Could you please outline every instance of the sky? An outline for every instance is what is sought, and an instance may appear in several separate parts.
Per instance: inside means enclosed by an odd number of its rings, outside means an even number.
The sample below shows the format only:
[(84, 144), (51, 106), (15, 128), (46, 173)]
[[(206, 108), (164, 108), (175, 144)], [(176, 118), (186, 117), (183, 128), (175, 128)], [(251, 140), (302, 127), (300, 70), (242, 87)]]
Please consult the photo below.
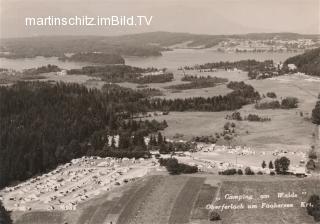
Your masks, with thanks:
[[(308, 34), (320, 34), (320, 0), (0, 0), (0, 37), (17, 37), (47, 35), (115, 35), (159, 31), (182, 32), (205, 34), (234, 34), (268, 32), (292, 32)], [(125, 26), (109, 27), (101, 27), (95, 26), (87, 27), (73, 26), (57, 27), (48, 26), (34, 27), (25, 27), (25, 17), (46, 17), (50, 16), (59, 17), (86, 16), (102, 16), (106, 17), (111, 15), (120, 16), (135, 16), (139, 15), (154, 16), (150, 26), (132, 27)]]

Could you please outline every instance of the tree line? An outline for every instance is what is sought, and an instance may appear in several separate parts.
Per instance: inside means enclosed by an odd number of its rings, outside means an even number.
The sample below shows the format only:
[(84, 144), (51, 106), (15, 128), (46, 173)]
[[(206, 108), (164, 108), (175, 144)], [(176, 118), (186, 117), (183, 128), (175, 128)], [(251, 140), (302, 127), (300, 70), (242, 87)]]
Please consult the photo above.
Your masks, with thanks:
[(220, 95), (206, 98), (202, 97), (197, 97), (181, 99), (162, 99), (158, 98), (148, 99), (142, 99), (143, 105), (151, 110), (170, 111), (219, 111), (234, 110), (239, 109), (243, 106), (247, 104), (253, 103), (260, 99), (260, 94), (250, 85), (246, 84), (243, 82), (231, 82), (227, 84), (227, 88), (233, 89), (233, 91), (223, 96)]
[(315, 107), (312, 111), (312, 122), (316, 124), (320, 125), (320, 94), (319, 94), (317, 103), (316, 103)]
[(285, 64), (293, 64), (297, 67), (297, 71), (310, 75), (315, 76), (320, 76), (320, 46), (319, 48), (313, 49), (306, 52), (302, 54), (298, 55), (292, 57), (287, 59), (284, 63)]

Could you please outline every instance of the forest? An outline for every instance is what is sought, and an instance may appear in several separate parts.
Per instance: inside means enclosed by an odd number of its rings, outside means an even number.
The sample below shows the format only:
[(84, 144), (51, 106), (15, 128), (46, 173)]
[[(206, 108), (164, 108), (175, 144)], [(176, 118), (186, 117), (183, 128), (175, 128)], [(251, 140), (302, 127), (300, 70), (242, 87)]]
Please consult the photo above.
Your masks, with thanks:
[(297, 108), (298, 106), (299, 101), (298, 100), (296, 97), (287, 97), (283, 99), (282, 99), (280, 103), (278, 100), (274, 100), (266, 102), (259, 102), (255, 104), (255, 108), (258, 109), (288, 109)]
[(239, 109), (244, 105), (257, 102), (260, 98), (260, 94), (250, 85), (246, 84), (243, 82), (228, 82), (227, 87), (233, 90), (232, 92), (227, 94), (223, 96), (220, 95), (206, 98), (202, 97), (195, 97), (183, 99), (179, 98), (175, 99), (163, 99), (157, 98), (147, 99), (142, 99), (143, 103), (149, 110), (172, 111), (219, 111), (234, 110)]
[(154, 72), (158, 71), (158, 69), (154, 68), (141, 68), (125, 65), (106, 65), (104, 66), (89, 66), (83, 67), (80, 69), (71, 69), (66, 72), (70, 75), (75, 74), (81, 74), (100, 78), (104, 81), (108, 82), (117, 83), (128, 81), (129, 82), (135, 80), (136, 80), (141, 77), (143, 73)]
[(303, 54), (298, 55), (287, 59), (284, 63), (285, 64), (293, 64), (297, 67), (297, 71), (300, 72), (307, 74), (307, 75), (318, 76), (320, 77), (320, 48), (316, 48), (308, 51)]
[[(172, 73), (167, 72), (154, 68), (141, 68), (125, 65), (107, 65), (103, 66), (90, 66), (84, 67), (80, 69), (71, 69), (66, 72), (71, 75), (74, 74), (81, 74), (100, 78), (104, 81), (113, 83), (130, 82), (139, 84), (160, 83), (169, 82), (173, 80), (174, 77)], [(158, 74), (150, 74), (154, 72), (163, 72)]]
[(62, 70), (57, 66), (55, 65), (48, 64), (48, 65), (35, 68), (25, 69), (23, 70), (23, 74), (26, 75), (38, 75), (44, 73), (57, 72)]
[(137, 121), (129, 119), (131, 113), (144, 112), (138, 108), (133, 106), (139, 99), (146, 97), (146, 93), (132, 91), (112, 86), (105, 87), (103, 91), (88, 89), (77, 84), (66, 84), (60, 83), (53, 85), (41, 82), (20, 82), (10, 87), (0, 87), (0, 94), (0, 177), (0, 187), (11, 182), (28, 178), (34, 175), (54, 168), (59, 164), (84, 155), (114, 155), (112, 148), (107, 150), (102, 148), (106, 145), (107, 137), (119, 134), (134, 137), (130, 147), (122, 150), (126, 157), (134, 157), (149, 156), (143, 143), (143, 137), (166, 127), (166, 123), (162, 123), (154, 121)]
[(117, 54), (98, 53), (94, 53), (88, 52), (84, 53), (80, 52), (82, 53), (76, 53), (67, 58), (67, 56), (59, 57), (59, 60), (66, 61), (85, 62), (101, 64), (124, 64), (125, 62), (125, 60), (121, 56)]
[(189, 82), (187, 83), (178, 84), (174, 85), (171, 85), (164, 88), (171, 89), (179, 90), (194, 89), (205, 88), (212, 87), (216, 86), (216, 85), (228, 82), (228, 79), (216, 77), (212, 77), (208, 76), (207, 77), (203, 76), (196, 76), (190, 75), (186, 75), (180, 80), (185, 81)]
[[(171, 82), (174, 78), (174, 77), (173, 73), (162, 73), (164, 74), (159, 74), (151, 75), (153, 74), (148, 75), (144, 75), (136, 78), (132, 80), (131, 81), (132, 82), (140, 84), (156, 83), (160, 83)], [(129, 81), (131, 80), (127, 80)]]

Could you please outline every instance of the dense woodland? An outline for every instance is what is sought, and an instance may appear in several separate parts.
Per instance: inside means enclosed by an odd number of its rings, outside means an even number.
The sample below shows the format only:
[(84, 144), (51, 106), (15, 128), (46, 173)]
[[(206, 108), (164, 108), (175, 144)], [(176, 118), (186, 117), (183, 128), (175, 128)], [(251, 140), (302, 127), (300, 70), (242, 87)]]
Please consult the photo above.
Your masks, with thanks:
[(297, 98), (295, 97), (287, 97), (283, 99), (282, 99), (280, 103), (278, 100), (274, 100), (265, 102), (259, 102), (255, 104), (255, 108), (258, 109), (288, 109), (297, 108), (298, 106), (298, 102), (299, 102)]
[(267, 60), (262, 62), (251, 59), (252, 60), (242, 60), (234, 62), (225, 61), (227, 62), (220, 61), (222, 62), (207, 63), (200, 65), (196, 65), (192, 67), (185, 66), (184, 69), (189, 70), (195, 69), (200, 70), (210, 70), (219, 69), (230, 70), (236, 68), (240, 70), (247, 71), (254, 69), (259, 69), (259, 70), (271, 68), (273, 67), (273, 61), (271, 60)]
[(105, 66), (89, 66), (83, 67), (80, 69), (72, 69), (67, 71), (67, 73), (71, 75), (74, 74), (81, 74), (100, 78), (104, 81), (108, 82), (117, 83), (136, 80), (141, 77), (143, 73), (153, 72), (158, 71), (157, 69), (153, 68), (141, 68), (125, 65), (107, 65)]
[(141, 76), (136, 78), (130, 81), (132, 82), (140, 84), (156, 83), (160, 83), (171, 82), (174, 78), (174, 77), (173, 73), (162, 73), (164, 74), (159, 74), (151, 75), (153, 74), (145, 75)]
[(48, 65), (35, 68), (27, 69), (23, 70), (23, 74), (26, 75), (38, 75), (44, 73), (57, 72), (62, 70), (57, 66), (55, 65), (48, 64)]
[(161, 83), (168, 82), (172, 81), (174, 77), (172, 73), (164, 72), (160, 74), (148, 74), (154, 72), (159, 72), (159, 70), (155, 68), (141, 68), (125, 65), (108, 65), (104, 66), (90, 66), (84, 67), (80, 69), (74, 69), (68, 70), (68, 74), (72, 75), (73, 74), (81, 74), (100, 78), (104, 81), (114, 83), (129, 82), (141, 84), (156, 83)]
[(3, 205), (1, 199), (0, 202), (0, 224), (11, 224), (12, 222), (10, 215), (11, 214), (7, 211)]
[(316, 48), (308, 51), (303, 54), (298, 55), (290, 58), (285, 61), (285, 64), (294, 64), (296, 67), (297, 65), (297, 71), (310, 75), (315, 76), (320, 76), (320, 48)]
[(185, 81), (189, 82), (187, 83), (178, 84), (174, 85), (171, 85), (165, 88), (178, 90), (195, 89), (204, 88), (213, 87), (219, 84), (225, 83), (228, 82), (228, 79), (216, 77), (212, 77), (208, 76), (207, 77), (203, 76), (196, 76), (190, 75), (186, 75), (180, 80)]
[(243, 82), (231, 82), (227, 84), (227, 88), (233, 89), (233, 91), (223, 96), (220, 95), (206, 98), (202, 97), (197, 97), (182, 99), (157, 99), (144, 100), (143, 104), (147, 106), (150, 110), (173, 111), (218, 111), (233, 110), (240, 109), (244, 105), (248, 104), (253, 103), (260, 99), (260, 94), (250, 85), (248, 85)]
[[(0, 187), (16, 180), (22, 180), (38, 173), (54, 168), (60, 163), (66, 162), (74, 158), (86, 155), (105, 155), (135, 157), (148, 156), (144, 143), (142, 144), (143, 137), (149, 134), (165, 128), (167, 124), (154, 121), (137, 121), (129, 119), (131, 115), (138, 112), (143, 113), (143, 109), (133, 105), (140, 99), (146, 97), (146, 93), (113, 86), (107, 86), (101, 91), (88, 89), (81, 85), (59, 83), (55, 85), (38, 82), (22, 82), (9, 87), (0, 87), (0, 170)], [(113, 148), (103, 149), (107, 142), (107, 136), (117, 135), (132, 136), (129, 148), (118, 150), (116, 155)], [(126, 141), (126, 137), (119, 139)]]
[(98, 53), (94, 53), (89, 52), (85, 53), (76, 53), (72, 55), (69, 57), (65, 56), (63, 57), (59, 57), (59, 60), (66, 61), (85, 62), (101, 64), (124, 64), (125, 62), (124, 58), (119, 55), (115, 54)]

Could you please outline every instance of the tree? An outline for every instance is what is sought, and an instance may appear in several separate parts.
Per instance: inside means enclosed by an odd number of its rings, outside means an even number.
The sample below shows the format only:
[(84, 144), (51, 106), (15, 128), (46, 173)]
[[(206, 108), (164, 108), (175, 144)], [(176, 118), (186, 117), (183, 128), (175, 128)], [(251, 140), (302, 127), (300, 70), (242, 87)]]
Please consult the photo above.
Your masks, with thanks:
[(271, 98), (275, 98), (278, 96), (273, 92), (269, 92), (265, 95), (267, 95), (267, 97)]
[(307, 162), (306, 167), (308, 170), (315, 170), (316, 166), (316, 162), (315, 164), (314, 160), (311, 159)]
[(254, 173), (251, 169), (250, 167), (246, 167), (245, 170), (245, 174), (248, 175), (254, 175)]
[(226, 142), (227, 140), (229, 147), (232, 139), (232, 136), (228, 134), (227, 134), (224, 136), (224, 140), (226, 140)]
[(213, 221), (217, 221), (221, 220), (221, 218), (219, 214), (215, 211), (210, 211), (209, 216), (209, 220), (215, 222)]
[(111, 148), (115, 148), (116, 146), (116, 144), (114, 136), (112, 136), (111, 141)]
[(313, 195), (309, 198), (308, 202), (312, 206), (307, 206), (307, 208), (306, 208), (309, 215), (313, 216), (315, 221), (317, 222), (320, 221), (320, 197), (317, 195)]
[(316, 104), (315, 108), (312, 110), (312, 122), (316, 124), (320, 125), (320, 99)]
[(266, 163), (267, 162), (263, 161), (261, 167), (262, 165), (263, 170), (266, 166)]
[(9, 212), (7, 211), (6, 210), (2, 204), (1, 200), (0, 203), (0, 224), (11, 224), (12, 222)]
[(131, 144), (130, 143), (131, 137), (127, 134), (121, 134), (120, 133), (119, 138), (118, 148), (123, 149), (127, 149), (129, 148)]
[(285, 109), (296, 108), (298, 107), (298, 99), (295, 97), (287, 97), (283, 99), (281, 103), (281, 107)]
[(160, 145), (163, 143), (163, 137), (161, 133), (162, 132), (158, 132), (157, 142), (159, 146)]
[(230, 128), (230, 123), (228, 122), (227, 121), (224, 125), (224, 130), (229, 130)]
[(314, 146), (313, 145), (308, 154), (309, 159), (316, 160), (317, 158), (317, 153)]
[(272, 161), (270, 161), (269, 164), (269, 169), (274, 169), (274, 166)]
[(180, 170), (179, 169), (179, 165), (178, 160), (174, 158), (171, 158), (167, 161), (166, 166), (166, 167), (169, 173), (174, 175), (175, 174), (179, 174)]
[(232, 112), (231, 119), (241, 121), (242, 119), (241, 115), (239, 111), (237, 111), (233, 113)]
[(159, 149), (159, 153), (162, 154), (166, 154), (170, 153), (170, 151), (168, 145), (167, 145), (163, 143), (161, 145), (160, 143)]
[(276, 159), (275, 162), (275, 169), (278, 175), (279, 174), (286, 174), (289, 168), (290, 162), (290, 160), (286, 157), (281, 157), (280, 159)]

